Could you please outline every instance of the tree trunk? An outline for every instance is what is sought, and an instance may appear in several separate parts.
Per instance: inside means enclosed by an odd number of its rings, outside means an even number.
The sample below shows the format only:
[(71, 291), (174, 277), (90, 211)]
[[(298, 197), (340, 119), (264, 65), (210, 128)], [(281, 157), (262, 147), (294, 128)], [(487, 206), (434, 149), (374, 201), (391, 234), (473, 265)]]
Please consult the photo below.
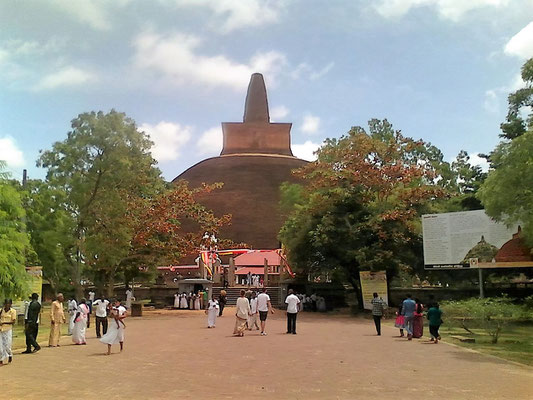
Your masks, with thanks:
[(350, 275), (349, 280), (351, 284), (354, 289), (358, 303), (358, 306), (359, 310), (363, 311), (364, 309), (364, 305), (363, 301), (362, 292), (359, 286), (359, 280), (356, 279), (351, 276)]
[(110, 298), (114, 297), (114, 274), (112, 273), (110, 273), (107, 282), (107, 294), (108, 298)]

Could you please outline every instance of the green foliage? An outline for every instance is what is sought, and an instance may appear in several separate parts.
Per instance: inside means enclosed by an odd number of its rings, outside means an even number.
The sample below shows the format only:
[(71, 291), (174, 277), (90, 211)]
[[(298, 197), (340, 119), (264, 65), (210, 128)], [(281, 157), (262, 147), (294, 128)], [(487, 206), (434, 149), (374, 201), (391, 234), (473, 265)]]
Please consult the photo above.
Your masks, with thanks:
[(1, 171), (6, 165), (0, 160), (0, 296), (20, 296), (24, 295), (27, 288), (25, 267), (26, 265), (26, 256), (31, 249), (28, 236), (25, 230), (24, 217), (25, 213), (21, 201), (19, 194), (13, 185), (4, 178), (8, 175), (4, 175)]
[(37, 180), (28, 180), (24, 192), (24, 201), (27, 214), (27, 228), (31, 238), (31, 244), (39, 259), (39, 263), (43, 268), (43, 278), (48, 281), (55, 292), (68, 291), (71, 287), (71, 272), (76, 262), (75, 256), (76, 248), (75, 232), (76, 222), (66, 203), (66, 193), (61, 189), (52, 187), (48, 183)]
[[(533, 109), (531, 108), (533, 105), (533, 58), (530, 58), (523, 66), (521, 72), (522, 79), (525, 83), (525, 88), (519, 89), (513, 93), (510, 94), (508, 98), (509, 107), (506, 122), (501, 124), (501, 128), (504, 134), (499, 135), (506, 139), (511, 140), (517, 138), (533, 127)], [(529, 106), (529, 114), (524, 118), (522, 114), (526, 111)]]
[(492, 154), (492, 162), (496, 168), (490, 171), (489, 175), (479, 191), (478, 196), (481, 200), (488, 215), (509, 225), (518, 223), (522, 224), (522, 233), (526, 243), (533, 246), (533, 193), (531, 185), (533, 181), (533, 128), (509, 142), (503, 142), (499, 144)]
[(362, 127), (355, 127), (339, 139), (327, 139), (318, 152), (318, 160), (299, 170), (296, 175), (302, 178), (305, 184), (300, 186), (286, 185), (282, 187), (282, 205), (293, 204), (292, 212), (281, 230), (279, 237), (288, 250), (289, 262), (302, 274), (341, 271), (358, 293), (359, 270), (386, 270), (390, 279), (400, 266), (420, 261), (420, 213), (426, 209), (429, 203), (446, 195), (448, 188), (453, 188), (455, 184), (454, 176), (449, 165), (443, 161), (442, 153), (434, 146), (405, 137), (386, 120), (370, 120), (368, 134)]
[(65, 211), (73, 217), (75, 222), (73, 236), (75, 243), (66, 257), (67, 261), (75, 259), (72, 270), (72, 280), (79, 289), (82, 265), (88, 268), (87, 273), (100, 276), (111, 282), (120, 271), (120, 265), (130, 252), (136, 217), (129, 212), (131, 204), (155, 196), (163, 188), (164, 183), (150, 153), (152, 144), (147, 135), (139, 131), (134, 122), (124, 114), (113, 110), (109, 113), (95, 112), (81, 114), (72, 121), (72, 129), (64, 141), (55, 143), (51, 150), (43, 152), (37, 165), (48, 169), (47, 180), (52, 189), (65, 194)]
[(459, 325), (466, 329), (480, 327), (492, 338), (492, 343), (496, 344), (502, 332), (508, 324), (531, 317), (529, 310), (521, 305), (516, 305), (507, 297), (502, 297), (498, 298), (473, 298), (466, 300), (445, 302), (440, 306), (443, 310), (446, 323), (452, 325)]

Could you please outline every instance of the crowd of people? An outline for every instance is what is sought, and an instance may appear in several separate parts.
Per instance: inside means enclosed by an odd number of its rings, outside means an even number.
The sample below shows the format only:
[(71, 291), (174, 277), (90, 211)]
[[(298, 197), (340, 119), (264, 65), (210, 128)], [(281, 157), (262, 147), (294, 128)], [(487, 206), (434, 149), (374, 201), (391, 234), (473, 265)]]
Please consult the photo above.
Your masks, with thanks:
[[(134, 297), (129, 289), (130, 293), (126, 292), (126, 307), (117, 299), (108, 300), (102, 296), (95, 299), (95, 292), (89, 292), (89, 300), (83, 298), (78, 301), (73, 297), (69, 299), (65, 313), (63, 305), (64, 297), (60, 292), (52, 303), (50, 311), (50, 324), (49, 347), (58, 347), (63, 324), (68, 323), (68, 332), (74, 345), (86, 345), (86, 331), (90, 326), (90, 317), (94, 310), (96, 335), (100, 342), (107, 345), (107, 354), (111, 354), (112, 345), (119, 344), (122, 352), (124, 341), (125, 320), (128, 314), (128, 305)], [(431, 296), (426, 306), (418, 299), (409, 295), (401, 302), (396, 313), (395, 326), (399, 329), (400, 337), (405, 337), (409, 340), (422, 337), (424, 333), (424, 318), (428, 319), (431, 342), (438, 343), (440, 339), (439, 329), (442, 322), (442, 313), (437, 302)], [(237, 300), (235, 310), (235, 323), (233, 334), (242, 337), (246, 331), (259, 330), (261, 336), (267, 335), (266, 326), (268, 315), (275, 313), (265, 286), (258, 293), (249, 289), (240, 291), (240, 296)], [(224, 308), (227, 302), (226, 291), (222, 289), (217, 299), (214, 294), (208, 299), (208, 290), (201, 290), (195, 293), (175, 293), (174, 308), (198, 310), (205, 310), (208, 328), (215, 328), (217, 317), (222, 316)], [(286, 299), (287, 334), (296, 334), (296, 326), (297, 316), (300, 311), (326, 311), (325, 299), (315, 294), (308, 296), (304, 294), (295, 294), (291, 288)], [(17, 314), (10, 299), (6, 299), (0, 313), (0, 366), (11, 363), (13, 359), (12, 348), (12, 331), (17, 319)], [(33, 293), (25, 308), (25, 325), (26, 349), (22, 354), (37, 353), (41, 348), (37, 341), (40, 319), (41, 307), (38, 294)], [(373, 318), (377, 334), (381, 336), (381, 321), (385, 313), (386, 303), (375, 292), (371, 301)]]
[(174, 294), (174, 301), (173, 308), (178, 309), (201, 310), (206, 308), (209, 300), (209, 295), (207, 290), (198, 290), (200, 291), (186, 293), (186, 292)]
[[(437, 345), (441, 338), (439, 332), (440, 326), (442, 323), (442, 311), (437, 303), (431, 295), (426, 307), (418, 298), (413, 299), (411, 294), (407, 294), (406, 299), (401, 302), (396, 313), (395, 326), (399, 329), (400, 337), (406, 337), (410, 341), (414, 338), (418, 339), (422, 337), (424, 333), (424, 318), (428, 319), (430, 335), (430, 340)], [(381, 333), (381, 320), (383, 317), (386, 304), (381, 298), (379, 298), (377, 293), (373, 293), (372, 306), (372, 313), (378, 337)]]
[[(94, 309), (96, 335), (100, 342), (107, 345), (107, 354), (111, 354), (111, 346), (118, 343), (122, 352), (124, 341), (124, 330), (126, 326), (124, 321), (127, 316), (127, 308), (117, 299), (107, 300), (103, 296), (95, 299), (94, 292), (89, 292), (89, 300), (82, 298), (78, 301), (73, 297), (69, 299), (65, 313), (64, 306), (64, 296), (60, 292), (51, 304), (50, 313), (50, 333), (48, 341), (48, 347), (59, 347), (64, 323), (68, 325), (67, 331), (74, 345), (86, 345), (86, 331), (90, 326), (90, 317)], [(6, 299), (0, 313), (0, 366), (11, 363), (13, 359), (12, 348), (12, 331), (17, 319), (17, 312), (12, 307), (11, 299)], [(26, 350), (22, 354), (35, 353), (42, 349), (37, 341), (41, 312), (41, 306), (38, 293), (33, 293), (30, 297), (30, 301), (26, 302), (24, 315), (25, 327)], [(128, 300), (128, 292), (125, 296)]]

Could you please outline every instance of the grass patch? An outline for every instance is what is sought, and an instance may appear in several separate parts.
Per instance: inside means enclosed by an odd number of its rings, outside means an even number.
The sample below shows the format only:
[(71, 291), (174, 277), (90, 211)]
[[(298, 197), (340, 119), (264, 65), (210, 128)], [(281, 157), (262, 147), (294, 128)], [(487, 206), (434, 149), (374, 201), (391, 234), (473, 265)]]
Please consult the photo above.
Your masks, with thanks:
[[(48, 340), (50, 331), (50, 305), (42, 306), (40, 318), (39, 329), (37, 340), (38, 343), (47, 345)], [(13, 329), (13, 344), (12, 346), (13, 350), (24, 349), (26, 348), (25, 336), (24, 329), (24, 325), (16, 325)], [(68, 326), (66, 322), (62, 327), (62, 335), (66, 335), (68, 331)], [(65, 315), (68, 322), (68, 316), (65, 311)], [(92, 325), (92, 319), (91, 322)]]
[[(490, 354), (505, 359), (533, 366), (533, 335), (531, 334), (533, 327), (531, 324), (512, 324), (505, 327), (497, 344), (492, 344), (490, 335), (481, 329), (471, 329), (474, 334), (470, 334), (463, 329), (458, 327), (442, 326), (440, 330), (443, 340), (484, 353)], [(475, 338), (476, 343), (466, 343), (455, 340), (449, 336), (456, 335)]]

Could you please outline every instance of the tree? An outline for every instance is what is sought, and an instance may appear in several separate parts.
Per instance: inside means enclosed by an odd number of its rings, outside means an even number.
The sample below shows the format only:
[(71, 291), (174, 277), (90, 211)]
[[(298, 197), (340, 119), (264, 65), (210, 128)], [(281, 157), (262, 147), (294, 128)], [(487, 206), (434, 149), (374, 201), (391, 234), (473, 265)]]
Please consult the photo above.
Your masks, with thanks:
[(459, 205), (461, 210), (475, 210), (484, 209), (476, 194), (484, 181), (487, 175), (480, 166), (475, 166), (470, 163), (470, 157), (466, 151), (461, 150), (451, 165), (452, 170), (455, 175), (457, 196), (452, 199), (452, 202)]
[(24, 218), (25, 214), (19, 194), (14, 186), (7, 181), (8, 175), (2, 171), (6, 165), (3, 161), (0, 161), (0, 296), (22, 296), (26, 294), (27, 284), (27, 279), (25, 270), (27, 254), (31, 251), (28, 235), (25, 231), (25, 227)]
[[(413, 262), (413, 253), (420, 238), (420, 223), (419, 216), (429, 201), (444, 197), (454, 181), (449, 165), (442, 160), (442, 154), (434, 146), (405, 137), (386, 120), (370, 120), (368, 134), (362, 127), (355, 127), (339, 139), (327, 139), (318, 152), (318, 160), (295, 172), (305, 183), (293, 211), (280, 232), (280, 239), (287, 248), (290, 262), (304, 274), (315, 268), (330, 269), (341, 269), (362, 300), (358, 283), (360, 270), (386, 270), (390, 279), (401, 264)], [(291, 189), (292, 196), (298, 191)]]
[(23, 195), (23, 201), (27, 216), (27, 228), (30, 235), (32, 247), (35, 251), (43, 270), (43, 278), (47, 280), (55, 292), (66, 291), (70, 289), (71, 276), (70, 272), (75, 268), (76, 241), (74, 237), (76, 222), (66, 203), (66, 194), (63, 190), (52, 187), (45, 182), (38, 180), (28, 180), (22, 191)]
[[(38, 161), (39, 165), (48, 168), (47, 182), (31, 193), (41, 215), (31, 216), (37, 231), (35, 240), (44, 260), (55, 261), (62, 251), (65, 259), (56, 266), (70, 265), (71, 279), (77, 290), (77, 296), (81, 296), (80, 282), (83, 276), (92, 279), (101, 291), (107, 286), (108, 294), (112, 296), (115, 279), (124, 279), (127, 285), (133, 278), (152, 276), (156, 266), (172, 263), (199, 247), (202, 236), (206, 231), (217, 233), (220, 226), (229, 222), (230, 216), (216, 217), (195, 200), (218, 188), (220, 184), (189, 189), (185, 181), (167, 185), (161, 177), (150, 152), (152, 143), (146, 134), (138, 130), (134, 122), (122, 113), (112, 111), (107, 114), (96, 112), (82, 114), (72, 121), (72, 130), (64, 141), (55, 143), (52, 149), (43, 153)], [(181, 229), (183, 220), (190, 220), (196, 224), (197, 231), (185, 234)], [(44, 248), (47, 238), (62, 244), (53, 250)], [(55, 223), (58, 236), (51, 235)], [(51, 266), (48, 269), (52, 275), (55, 271)]]
[(152, 143), (144, 133), (138, 131), (134, 122), (124, 114), (113, 110), (109, 113), (95, 112), (81, 114), (72, 121), (72, 129), (64, 141), (55, 143), (51, 150), (43, 152), (38, 161), (38, 166), (48, 168), (47, 177), (48, 182), (52, 187), (65, 193), (66, 211), (72, 215), (75, 221), (74, 232), (75, 245), (70, 256), (75, 260), (72, 270), (72, 279), (79, 297), (81, 295), (81, 286), (82, 266), (87, 266), (90, 272), (102, 276), (112, 289), (116, 272), (121, 262), (129, 253), (131, 239), (133, 235), (131, 222), (128, 218), (128, 206), (137, 199), (153, 197), (162, 190), (164, 183), (150, 153)]
[(488, 176), (478, 193), (478, 197), (482, 202), (488, 215), (509, 225), (518, 223), (522, 224), (522, 233), (528, 245), (533, 246), (533, 194), (531, 187), (533, 180), (533, 127), (529, 130), (511, 141), (505, 141), (499, 144), (493, 152), (491, 158), (496, 168), (490, 171)]
[[(494, 151), (490, 154), (491, 170), (476, 196), (482, 201), (488, 215), (509, 225), (518, 223), (522, 224), (522, 235), (528, 245), (533, 246), (533, 194), (531, 190), (531, 185), (533, 181), (533, 113), (530, 109), (533, 105), (533, 57), (522, 66), (522, 78), (527, 86), (509, 95), (509, 109), (506, 122), (501, 125), (504, 140), (498, 144)], [(522, 115), (529, 106), (529, 114), (524, 121)]]
[[(525, 83), (525, 87), (517, 90), (509, 95), (508, 99), (509, 107), (506, 121), (500, 125), (503, 132), (500, 136), (508, 140), (512, 140), (524, 134), (525, 132), (533, 127), (533, 58), (530, 58), (523, 66), (521, 70), (521, 75), (522, 79)], [(529, 107), (529, 114), (524, 118), (522, 114), (526, 112)]]

